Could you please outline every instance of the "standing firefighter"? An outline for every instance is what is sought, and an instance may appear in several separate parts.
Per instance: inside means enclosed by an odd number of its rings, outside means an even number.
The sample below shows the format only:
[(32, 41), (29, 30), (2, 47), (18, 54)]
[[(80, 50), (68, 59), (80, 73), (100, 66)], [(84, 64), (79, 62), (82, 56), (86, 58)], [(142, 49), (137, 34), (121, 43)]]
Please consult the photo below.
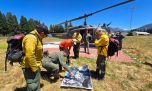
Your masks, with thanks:
[(42, 43), (42, 39), (45, 38), (48, 33), (48, 31), (46, 27), (42, 26), (37, 26), (37, 28), (36, 29), (25, 36), (22, 43), (22, 47), (25, 55), (21, 63), (21, 66), (23, 70), (25, 80), (26, 80), (27, 87), (27, 91), (40, 91), (40, 67), (43, 55)]
[[(50, 54), (48, 53), (47, 52), (48, 56), (47, 54), (46, 57), (44, 57), (42, 64), (43, 67), (47, 70), (49, 74), (52, 73), (53, 73), (54, 79), (55, 80), (59, 79), (59, 65), (63, 66), (66, 70), (68, 70), (69, 73), (70, 71), (70, 67), (68, 67), (64, 61), (64, 56), (65, 58), (68, 54), (68, 51), (66, 50), (62, 51), (56, 52)], [(73, 75), (73, 73), (70, 74)]]
[(83, 35), (84, 48), (84, 52), (90, 54), (89, 49), (89, 43), (92, 39), (92, 37), (89, 32), (90, 31), (85, 31), (85, 33)]
[(80, 33), (80, 31), (78, 31), (73, 34), (73, 39), (77, 40), (76, 41), (76, 45), (75, 43), (73, 47), (74, 54), (74, 58), (77, 59), (79, 58), (80, 45), (82, 37)]
[(109, 40), (108, 36), (105, 31), (104, 29), (97, 29), (96, 31), (96, 35), (97, 37), (95, 41), (95, 44), (98, 49), (98, 55), (96, 63), (97, 66), (96, 71), (98, 75), (98, 79), (103, 79), (105, 75), (106, 67), (106, 63), (105, 65), (106, 58), (108, 55), (107, 51), (108, 51)]
[(119, 42), (119, 50), (123, 49), (122, 48), (122, 42), (123, 38), (126, 38), (120, 33), (122, 32), (117, 32), (116, 34), (116, 38)]

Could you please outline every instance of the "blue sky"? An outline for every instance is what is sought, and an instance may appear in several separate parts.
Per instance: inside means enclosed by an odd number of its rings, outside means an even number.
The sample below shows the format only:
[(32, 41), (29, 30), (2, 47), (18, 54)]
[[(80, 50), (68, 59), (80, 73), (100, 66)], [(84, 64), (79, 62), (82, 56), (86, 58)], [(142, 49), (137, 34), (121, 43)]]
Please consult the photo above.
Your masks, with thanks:
[[(39, 20), (49, 26), (51, 24), (57, 24), (67, 20), (81, 16), (85, 13), (90, 13), (95, 11), (101, 9), (105, 8), (114, 4), (116, 4), (126, 0), (0, 0), (0, 11), (5, 14), (8, 12), (10, 12), (18, 17), (18, 21), (22, 15), (26, 17), (27, 19), (32, 18)], [(129, 29), (130, 28), (131, 8), (131, 7), (135, 7), (135, 9), (133, 11), (132, 25), (131, 26), (132, 28), (136, 28), (152, 22), (152, 11), (151, 13), (152, 5), (152, 0), (136, 0), (136, 1), (120, 6), (101, 12), (94, 15), (88, 18), (87, 20), (87, 24), (96, 26), (100, 23), (107, 23), (112, 22), (111, 25), (113, 27), (117, 27), (125, 29)], [(72, 24), (77, 25), (83, 24), (84, 19), (73, 22), (72, 23)]]

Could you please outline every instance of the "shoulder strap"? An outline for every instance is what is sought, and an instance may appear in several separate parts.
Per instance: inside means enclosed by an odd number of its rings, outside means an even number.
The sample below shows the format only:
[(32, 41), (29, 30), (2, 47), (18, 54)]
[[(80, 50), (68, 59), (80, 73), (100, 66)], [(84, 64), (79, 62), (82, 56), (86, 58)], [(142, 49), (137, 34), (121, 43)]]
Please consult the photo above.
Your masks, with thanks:
[(32, 33), (28, 33), (34, 35), (36, 37), (37, 41), (36, 47), (35, 50), (35, 54), (37, 49), (38, 43), (38, 41), (39, 39), (37, 35)]

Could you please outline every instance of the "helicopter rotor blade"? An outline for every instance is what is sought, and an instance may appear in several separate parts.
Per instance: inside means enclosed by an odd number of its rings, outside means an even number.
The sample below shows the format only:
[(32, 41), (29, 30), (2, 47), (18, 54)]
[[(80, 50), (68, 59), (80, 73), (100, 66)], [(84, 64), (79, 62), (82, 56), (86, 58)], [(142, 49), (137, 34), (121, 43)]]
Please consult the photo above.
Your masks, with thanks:
[(77, 18), (71, 19), (72, 20), (67, 20), (58, 24), (58, 25), (63, 24), (65, 23), (74, 21), (82, 19), (93, 15), (94, 14), (101, 12), (105, 10), (107, 10), (111, 8), (119, 6), (130, 2), (134, 1), (136, 0), (129, 0), (122, 2), (108, 7), (94, 12), (92, 13), (86, 14)]
[(69, 22), (70, 22), (82, 19), (87, 17), (91, 15), (86, 14), (88, 15), (80, 16), (80, 17), (69, 20), (63, 22), (57, 25), (63, 24)]
[(108, 26), (112, 23), (111, 22), (106, 25)]

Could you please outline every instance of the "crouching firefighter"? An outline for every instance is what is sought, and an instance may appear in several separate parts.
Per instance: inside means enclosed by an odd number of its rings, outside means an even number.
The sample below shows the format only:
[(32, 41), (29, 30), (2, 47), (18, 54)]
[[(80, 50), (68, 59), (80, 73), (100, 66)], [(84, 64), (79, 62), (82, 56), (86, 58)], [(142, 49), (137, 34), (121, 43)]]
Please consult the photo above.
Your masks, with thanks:
[(64, 68), (69, 72), (70, 72), (70, 73), (72, 77), (73, 76), (75, 75), (71, 72), (70, 71), (70, 68), (67, 64), (66, 66), (66, 61), (65, 63), (64, 58), (65, 60), (69, 52), (67, 51), (69, 50), (65, 50), (63, 51), (56, 52), (49, 54), (50, 53), (45, 53), (48, 54), (44, 56), (46, 57), (44, 57), (42, 62), (42, 66), (47, 70), (48, 74), (51, 74), (49, 76), (53, 75), (54, 76), (54, 80), (60, 79), (59, 78), (59, 65), (63, 66), (63, 68)]

